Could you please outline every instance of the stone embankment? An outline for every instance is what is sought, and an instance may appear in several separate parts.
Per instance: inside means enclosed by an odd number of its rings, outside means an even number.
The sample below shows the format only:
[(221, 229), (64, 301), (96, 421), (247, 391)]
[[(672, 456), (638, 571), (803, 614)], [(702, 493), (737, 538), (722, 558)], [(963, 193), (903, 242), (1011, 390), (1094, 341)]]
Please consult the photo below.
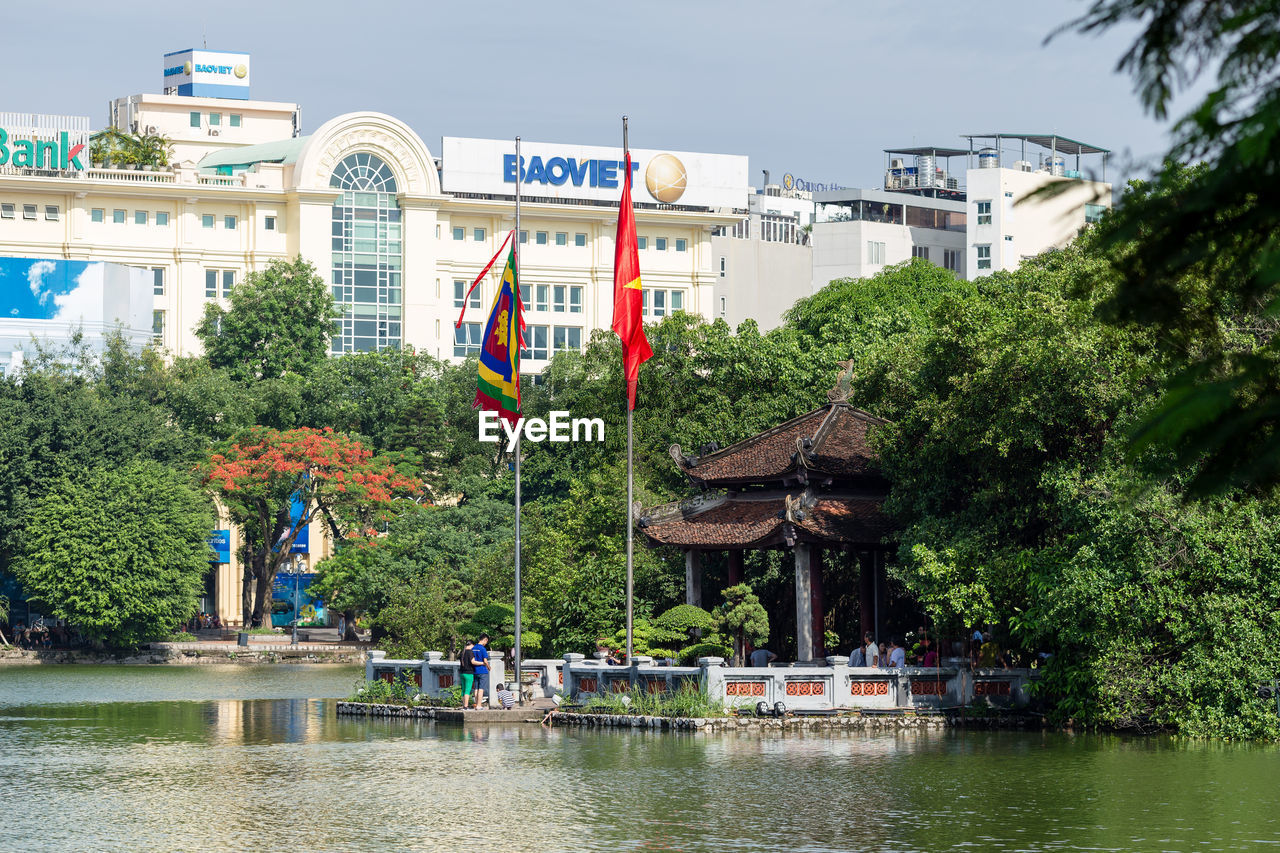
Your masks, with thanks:
[(247, 647), (225, 642), (202, 643), (153, 643), (149, 648), (129, 651), (53, 650), (24, 650), (12, 647), (0, 650), (0, 665), (94, 664), (143, 665), (161, 664), (180, 665), (227, 664), (358, 664), (364, 659), (363, 647), (315, 643), (291, 646), (286, 643), (251, 644)]
[(526, 723), (540, 723), (545, 712), (536, 708), (514, 708), (510, 710), (490, 709), (477, 710), (423, 705), (413, 706), (351, 702), (338, 702), (337, 715), (343, 716), (382, 717), (434, 720), (445, 722)]

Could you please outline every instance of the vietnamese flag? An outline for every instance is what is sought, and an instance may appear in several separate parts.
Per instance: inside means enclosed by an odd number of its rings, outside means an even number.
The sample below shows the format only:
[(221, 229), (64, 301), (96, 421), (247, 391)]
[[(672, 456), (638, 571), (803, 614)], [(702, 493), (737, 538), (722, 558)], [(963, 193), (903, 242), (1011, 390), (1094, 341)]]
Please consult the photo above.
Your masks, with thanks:
[(612, 328), (622, 341), (624, 370), (626, 378), (629, 410), (634, 410), (640, 364), (652, 357), (653, 353), (643, 329), (642, 308), (643, 297), (639, 264), (636, 227), (631, 199), (631, 158), (628, 150), (625, 155), (624, 185), (620, 206), (615, 245), (615, 286)]

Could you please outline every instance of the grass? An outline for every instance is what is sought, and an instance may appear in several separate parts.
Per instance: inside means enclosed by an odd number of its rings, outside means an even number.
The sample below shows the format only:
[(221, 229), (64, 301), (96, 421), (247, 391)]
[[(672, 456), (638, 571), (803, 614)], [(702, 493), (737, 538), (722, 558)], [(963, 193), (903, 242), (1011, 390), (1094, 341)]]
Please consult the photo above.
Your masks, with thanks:
[(168, 638), (167, 642), (195, 642), (199, 639), (194, 635), (187, 632), (176, 632)]
[(723, 701), (711, 698), (698, 687), (687, 684), (674, 693), (621, 692), (592, 697), (577, 713), (650, 716), (672, 718), (700, 718), (726, 716), (727, 712)]
[(427, 706), (456, 708), (461, 706), (461, 689), (457, 685), (441, 696), (435, 697), (420, 694), (416, 686), (403, 671), (399, 679), (395, 684), (380, 680), (366, 682), (362, 677), (357, 680), (353, 692), (346, 701), (354, 703), (400, 705), (411, 707)]

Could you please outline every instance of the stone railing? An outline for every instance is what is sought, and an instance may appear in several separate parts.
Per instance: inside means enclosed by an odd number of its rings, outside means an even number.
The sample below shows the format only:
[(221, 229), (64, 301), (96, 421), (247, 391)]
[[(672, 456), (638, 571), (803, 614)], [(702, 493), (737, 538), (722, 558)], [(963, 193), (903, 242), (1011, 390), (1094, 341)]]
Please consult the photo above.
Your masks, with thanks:
[[(366, 653), (365, 674), (367, 681), (382, 680), (393, 683), (399, 680), (402, 674), (415, 686), (422, 695), (435, 698), (448, 694), (454, 687), (460, 685), (459, 662), (443, 660), (443, 652), (429, 652), (421, 659), (388, 659), (382, 650), (372, 650)], [(490, 663), (491, 694), (498, 683), (505, 683), (505, 665), (501, 658), (491, 658)]]
[(1030, 702), (1028, 687), (1035, 677), (1034, 671), (1024, 669), (971, 671), (957, 668), (905, 668), (849, 667), (844, 657), (828, 657), (826, 666), (811, 665), (759, 668), (723, 666), (723, 658), (699, 658), (697, 667), (655, 667), (648, 658), (638, 657), (631, 667), (612, 667), (572, 654), (565, 656), (565, 695), (576, 701), (623, 691), (672, 692), (684, 684), (695, 684), (728, 706), (753, 707), (761, 701), (772, 707), (780, 701), (789, 710), (828, 711), (846, 709), (888, 710), (953, 708), (981, 701), (996, 707), (1023, 707)]
[(171, 171), (150, 171), (96, 168), (88, 168), (83, 171), (84, 177), (96, 180), (106, 180), (139, 183), (175, 183), (175, 174)]

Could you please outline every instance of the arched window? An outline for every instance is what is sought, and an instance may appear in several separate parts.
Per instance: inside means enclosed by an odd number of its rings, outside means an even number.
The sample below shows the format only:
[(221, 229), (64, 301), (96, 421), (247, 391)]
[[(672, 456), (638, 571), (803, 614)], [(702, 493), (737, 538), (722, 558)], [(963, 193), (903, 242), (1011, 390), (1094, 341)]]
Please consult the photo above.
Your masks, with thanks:
[(365, 153), (355, 153), (344, 158), (335, 169), (330, 182), (330, 187), (348, 190), (381, 192), (393, 194), (397, 192), (397, 185), (390, 167), (376, 155)]
[(401, 216), (396, 197), (397, 185), (390, 167), (376, 155), (361, 152), (348, 155), (335, 168), (330, 181), (331, 188), (342, 190), (334, 204), (332, 218), (332, 294), (344, 314), (335, 324), (330, 351), (335, 354), (399, 348), (401, 344), (403, 295), (402, 284), (403, 246)]

